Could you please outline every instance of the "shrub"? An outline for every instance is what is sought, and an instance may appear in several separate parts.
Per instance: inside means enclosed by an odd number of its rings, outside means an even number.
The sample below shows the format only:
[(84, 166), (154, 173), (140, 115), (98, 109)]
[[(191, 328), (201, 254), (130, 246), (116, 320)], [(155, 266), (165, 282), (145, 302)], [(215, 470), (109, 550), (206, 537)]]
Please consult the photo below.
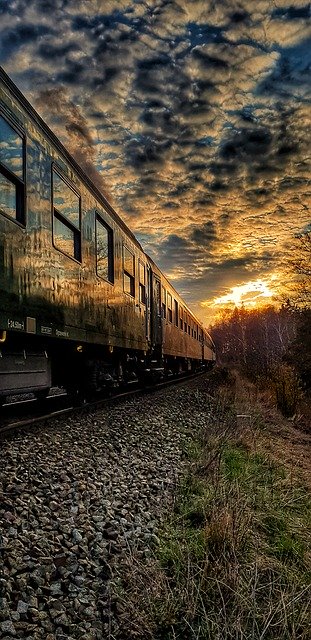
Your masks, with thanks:
[(277, 407), (285, 417), (292, 417), (296, 413), (298, 401), (300, 397), (300, 392), (299, 379), (294, 369), (287, 364), (281, 363), (273, 368), (271, 372), (271, 376)]

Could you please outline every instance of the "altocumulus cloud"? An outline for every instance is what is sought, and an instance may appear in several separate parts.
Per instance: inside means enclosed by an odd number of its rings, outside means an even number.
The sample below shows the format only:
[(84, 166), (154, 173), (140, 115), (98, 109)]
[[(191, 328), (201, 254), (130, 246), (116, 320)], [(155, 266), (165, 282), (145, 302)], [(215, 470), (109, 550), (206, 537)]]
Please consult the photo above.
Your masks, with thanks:
[(310, 4), (302, 0), (258, 0), (253, 4), (247, 0), (215, 2), (211, 0), (155, 0), (151, 2), (123, 0), (9, 0), (0, 4), (1, 63), (101, 188), (108, 191), (118, 212), (125, 218), (152, 255), (169, 274), (204, 320), (206, 310), (199, 303), (224, 294), (230, 287), (281, 272), (292, 235), (309, 226), (308, 199), (309, 167), (307, 163), (309, 142), (307, 138), (310, 50)]

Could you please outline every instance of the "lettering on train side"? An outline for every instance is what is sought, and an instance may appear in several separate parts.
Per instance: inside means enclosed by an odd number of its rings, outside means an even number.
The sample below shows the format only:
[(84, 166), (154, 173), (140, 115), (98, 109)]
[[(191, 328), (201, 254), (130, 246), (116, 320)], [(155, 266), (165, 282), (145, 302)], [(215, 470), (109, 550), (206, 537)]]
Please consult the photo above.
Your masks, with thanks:
[(52, 335), (52, 329), (51, 327), (41, 326), (41, 333), (47, 335)]
[(63, 337), (67, 338), (69, 337), (69, 333), (68, 331), (64, 331), (56, 330), (55, 334), (56, 334), (57, 337)]
[(8, 319), (7, 324), (8, 328), (10, 329), (19, 330), (23, 331), (25, 327), (25, 323), (17, 320)]

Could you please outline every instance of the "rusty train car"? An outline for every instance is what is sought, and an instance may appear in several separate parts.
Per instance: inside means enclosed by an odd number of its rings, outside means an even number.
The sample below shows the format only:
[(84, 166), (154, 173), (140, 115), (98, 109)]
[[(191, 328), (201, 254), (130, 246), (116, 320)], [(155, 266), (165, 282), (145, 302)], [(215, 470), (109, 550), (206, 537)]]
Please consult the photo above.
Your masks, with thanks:
[(151, 382), (166, 375), (212, 366), (215, 361), (215, 349), (212, 339), (158, 267), (143, 250), (140, 244), (113, 208), (32, 107), (4, 71), (0, 68), (0, 403), (8, 395), (30, 392), (42, 397), (47, 394), (51, 386), (63, 386), (69, 393), (96, 392), (140, 379)]

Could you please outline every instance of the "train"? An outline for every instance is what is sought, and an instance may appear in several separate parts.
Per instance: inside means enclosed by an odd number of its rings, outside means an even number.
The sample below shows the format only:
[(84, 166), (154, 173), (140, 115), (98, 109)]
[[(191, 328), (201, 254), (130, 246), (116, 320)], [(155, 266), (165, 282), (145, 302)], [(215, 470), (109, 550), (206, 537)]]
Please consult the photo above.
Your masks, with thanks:
[(71, 395), (96, 394), (139, 381), (148, 385), (167, 376), (213, 367), (216, 359), (215, 346), (211, 337), (198, 319), (152, 259), (147, 255), (134, 235), (103, 194), (86, 174), (4, 71), (0, 67), (0, 405), (10, 395), (32, 393), (41, 398), (47, 396), (52, 386), (64, 388)]

